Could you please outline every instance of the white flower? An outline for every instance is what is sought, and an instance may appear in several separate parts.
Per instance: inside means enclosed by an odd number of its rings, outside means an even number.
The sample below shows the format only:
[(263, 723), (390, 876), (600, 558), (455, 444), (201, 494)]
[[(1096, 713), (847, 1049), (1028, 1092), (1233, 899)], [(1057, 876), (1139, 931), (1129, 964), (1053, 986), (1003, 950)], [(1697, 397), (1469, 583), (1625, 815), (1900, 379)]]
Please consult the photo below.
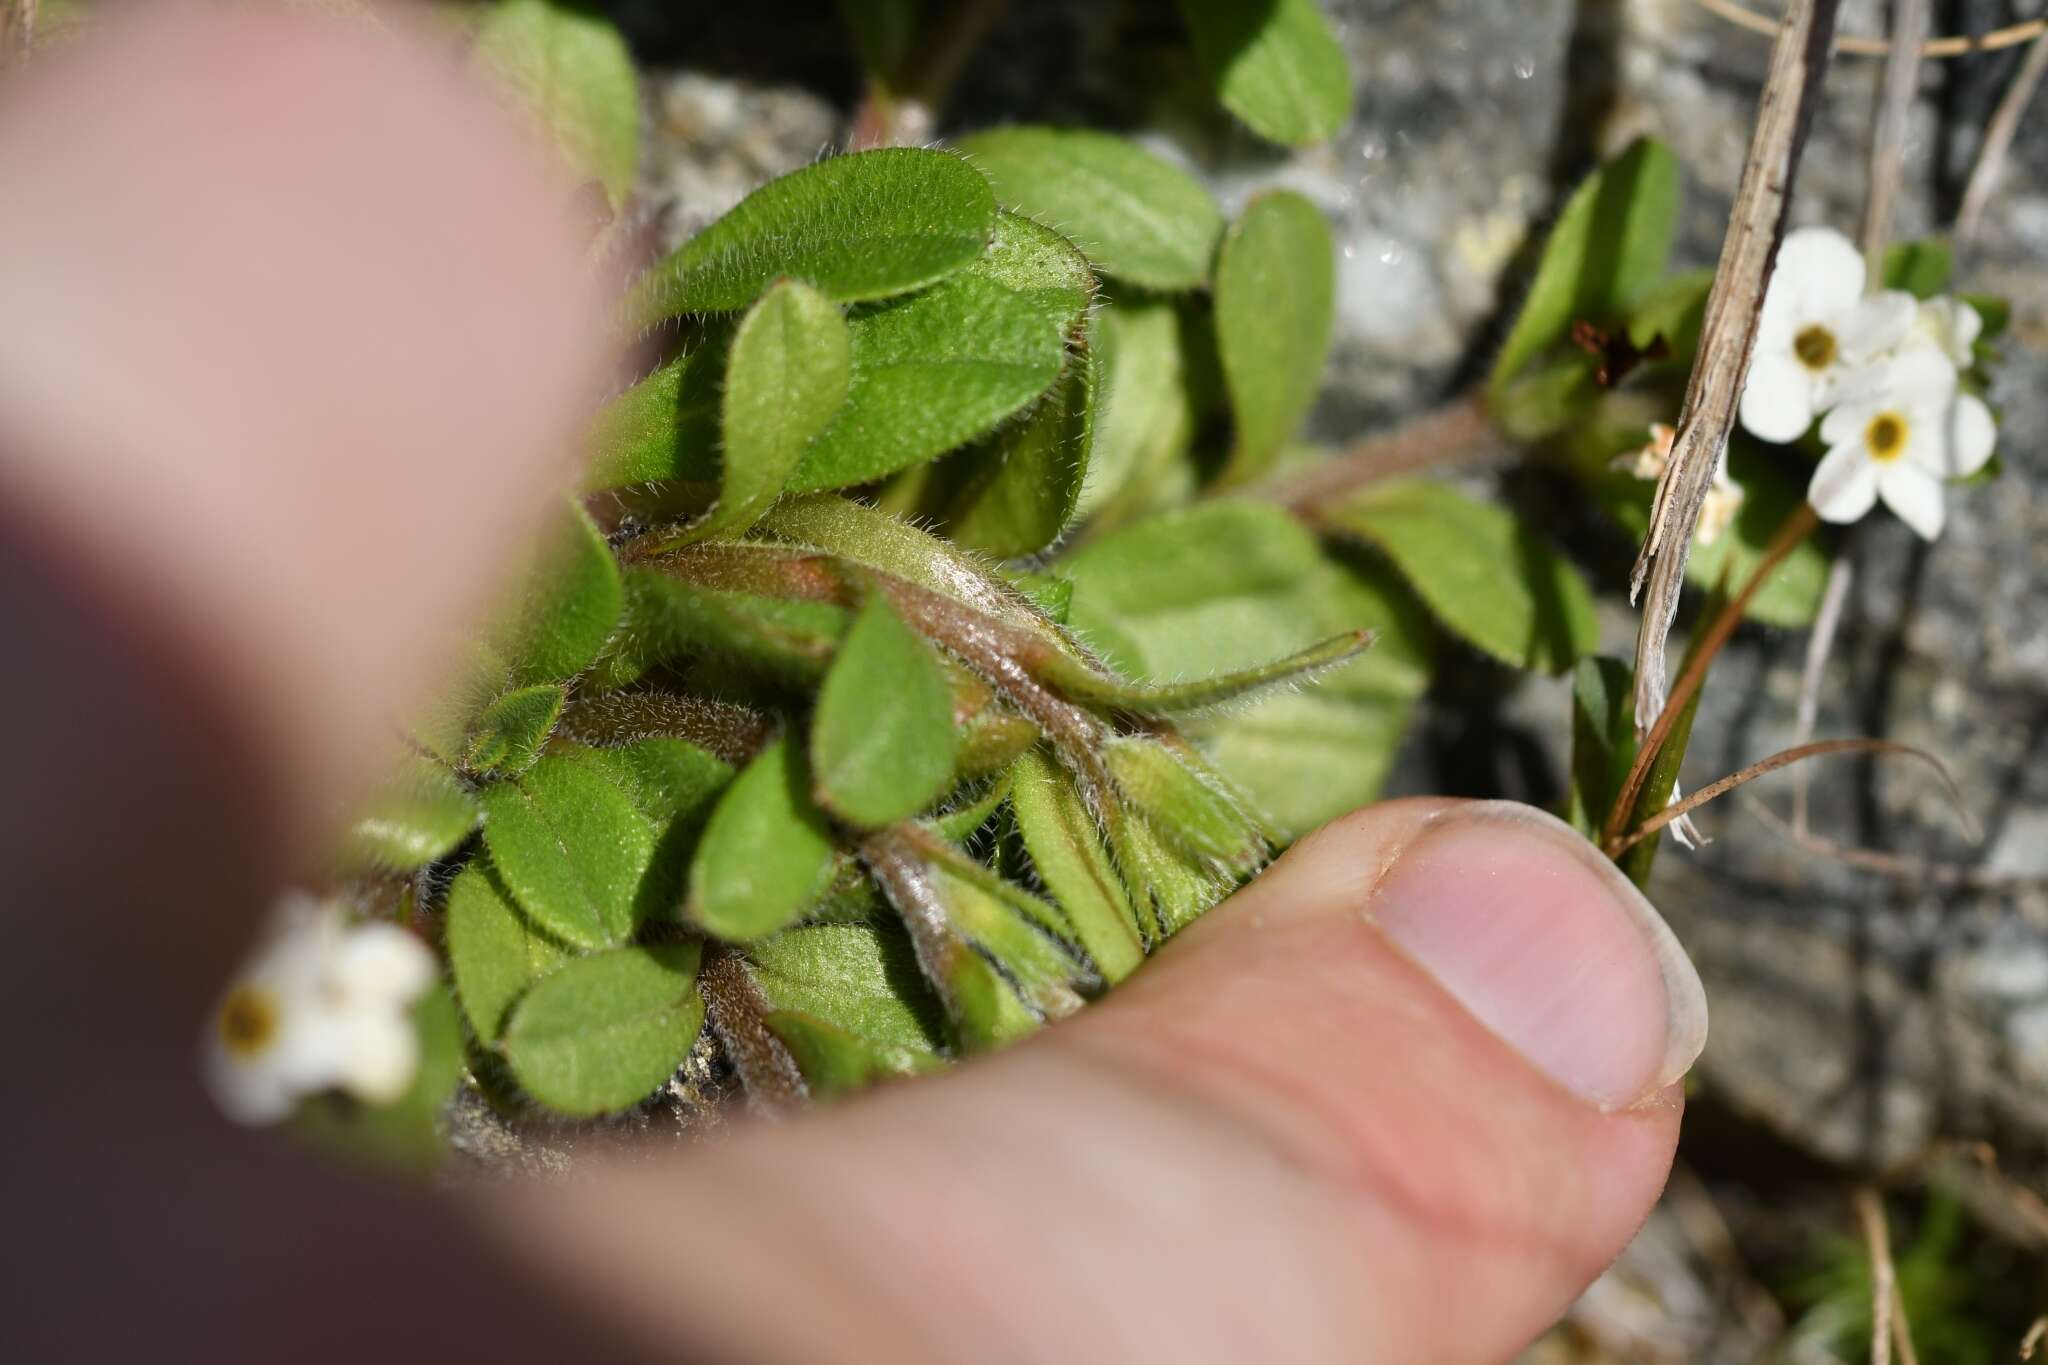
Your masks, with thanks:
[(304, 1096), (337, 1088), (367, 1103), (389, 1103), (405, 1092), (418, 1066), (418, 1044), (409, 1008), (432, 984), (438, 972), (432, 953), (417, 939), (391, 923), (347, 924), (337, 908), (301, 893), (289, 893), (280, 900), (271, 937), (231, 985), (211, 1019), (204, 1048), (204, 1073), (217, 1103), (230, 1118), (248, 1124), (275, 1122), (289, 1115)]
[(1923, 538), (1933, 540), (1942, 528), (1945, 510), (1942, 482), (1974, 473), (1989, 460), (1995, 441), (1995, 424), (1987, 406), (1976, 396), (1958, 392), (1956, 371), (1945, 356), (1930, 347), (1909, 347), (1884, 363), (1826, 416), (1820, 433), (1830, 449), (1813, 474), (1807, 497), (1823, 520), (1844, 524), (1862, 518), (1879, 497)]
[(1920, 302), (1906, 342), (1907, 346), (1928, 346), (1943, 354), (1958, 371), (1967, 371), (1974, 362), (1974, 344), (1982, 329), (1982, 318), (1971, 304), (1950, 296), (1942, 296)]
[[(1703, 546), (1713, 544), (1733, 523), (1744, 501), (1744, 489), (1729, 476), (1726, 450), (1724, 446), (1711, 484), (1704, 500), (1695, 534), (1696, 543)], [(1675, 428), (1663, 423), (1650, 423), (1650, 442), (1615, 462), (1639, 479), (1660, 480), (1669, 460), (1676, 433)]]
[(1799, 439), (1817, 416), (1836, 403), (1851, 376), (1905, 341), (1919, 313), (1913, 296), (1894, 290), (1864, 298), (1865, 268), (1863, 258), (1846, 237), (1830, 228), (1805, 228), (1785, 236), (1760, 316), (1756, 345), (1741, 400), (1740, 417), (1743, 427), (1763, 440), (1782, 443)]

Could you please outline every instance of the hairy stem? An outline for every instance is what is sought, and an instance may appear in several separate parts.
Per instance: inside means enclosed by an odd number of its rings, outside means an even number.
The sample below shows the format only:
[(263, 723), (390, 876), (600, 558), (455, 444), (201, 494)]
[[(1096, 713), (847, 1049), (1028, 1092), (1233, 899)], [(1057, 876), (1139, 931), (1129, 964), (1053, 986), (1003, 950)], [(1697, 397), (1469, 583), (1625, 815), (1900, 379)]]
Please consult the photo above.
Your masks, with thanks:
[(710, 949), (698, 976), (699, 986), (708, 1007), (708, 1021), (739, 1076), (753, 1110), (765, 1116), (779, 1116), (799, 1110), (809, 1098), (808, 1086), (790, 1053), (765, 1022), (771, 1007), (736, 954), (724, 949)]
[(1482, 395), (1475, 392), (1412, 420), (1391, 431), (1371, 436), (1330, 458), (1284, 478), (1250, 489), (1248, 495), (1279, 503), (1298, 516), (1313, 520), (1334, 499), (1354, 490), (1388, 478), (1474, 461), (1504, 450), (1505, 443), (1489, 418)]

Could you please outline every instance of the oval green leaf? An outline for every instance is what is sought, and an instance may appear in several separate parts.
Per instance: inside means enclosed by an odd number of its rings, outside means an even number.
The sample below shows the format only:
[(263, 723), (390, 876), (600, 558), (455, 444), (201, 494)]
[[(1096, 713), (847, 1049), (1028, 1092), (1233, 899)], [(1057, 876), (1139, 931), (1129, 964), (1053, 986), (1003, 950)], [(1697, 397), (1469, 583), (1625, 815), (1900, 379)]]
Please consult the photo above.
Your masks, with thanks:
[(781, 276), (802, 279), (838, 303), (884, 299), (929, 285), (977, 259), (989, 241), (997, 205), (986, 179), (960, 156), (930, 149), (890, 148), (830, 158), (766, 184), (654, 268), (633, 288), (628, 314), (643, 326), (686, 314), (742, 311)]
[(701, 1029), (705, 1010), (695, 982), (702, 944), (694, 942), (647, 948), (623, 948), (570, 962), (532, 988), (515, 1008), (504, 1032), (503, 1048), (520, 1086), (551, 1110), (570, 1116), (593, 1116), (629, 1107), (659, 1089), (684, 1062)]
[(654, 826), (601, 771), (566, 755), (547, 755), (518, 780), (489, 784), (481, 794), (486, 816), (484, 839), (495, 870), (523, 908), (540, 927), (573, 945), (588, 948), (606, 947), (631, 936), (645, 908), (640, 903), (640, 887), (657, 845)]
[(692, 862), (686, 916), (711, 934), (729, 941), (752, 942), (793, 923), (826, 887), (831, 874), (834, 845), (829, 825), (811, 802), (802, 749), (781, 738), (764, 749), (728, 787), (713, 810)]
[(1384, 552), (1442, 624), (1492, 656), (1516, 666), (1561, 673), (1598, 646), (1598, 629), (1591, 592), (1575, 568), (1506, 508), (1474, 500), (1446, 484), (1400, 480), (1376, 485), (1324, 514), (1330, 529), (1360, 537)]
[(343, 860), (349, 867), (369, 867), (394, 872), (410, 872), (453, 852), (477, 825), (481, 813), (477, 800), (440, 765), (417, 758), (408, 761), (364, 802), (344, 837)]
[(1334, 251), (1329, 229), (1320, 211), (1304, 197), (1290, 191), (1272, 191), (1255, 198), (1224, 240), (1217, 268), (1215, 311), (1219, 348), (1237, 436), (1225, 477), (1238, 483), (1264, 472), (1297, 429), (1317, 395), (1334, 321)]
[(1018, 829), (1040, 880), (1059, 903), (1080, 942), (1106, 980), (1114, 984), (1130, 974), (1144, 960), (1143, 938), (1130, 898), (1100, 838), (1096, 824), (1071, 777), (1043, 750), (1033, 750), (1016, 762), (1011, 798)]
[(1346, 57), (1314, 0), (1180, 0), (1198, 58), (1208, 73), (1222, 104), (1262, 137), (1287, 145), (1304, 145), (1330, 137), (1342, 124), (1351, 107), (1352, 87)]
[(1205, 189), (1188, 173), (1126, 139), (1088, 130), (1019, 125), (972, 135), (958, 145), (989, 178), (1003, 207), (1061, 230), (1104, 272), (1146, 288), (1170, 290), (1193, 289), (1206, 282), (1223, 228), (1222, 215)]
[(929, 646), (903, 623), (879, 592), (870, 596), (847, 635), (819, 693), (811, 729), (811, 757), (819, 803), (853, 825), (878, 829), (921, 812), (942, 794), (953, 773), (956, 746), (950, 686), (944, 670)]
[(544, 542), (535, 569), (529, 579), (504, 652), (513, 660), (510, 681), (517, 686), (566, 681), (587, 667), (606, 643), (618, 622), (624, 601), (618, 564), (598, 527), (581, 507), (572, 503)]
[(514, 774), (530, 767), (551, 734), (566, 701), (566, 689), (559, 684), (544, 684), (506, 692), (484, 708), (473, 727), (465, 755), (466, 766), (478, 774), (503, 770)]
[(592, 492), (672, 479), (711, 485), (719, 476), (718, 442), (722, 384), (732, 333), (728, 325), (710, 328), (700, 341), (610, 402), (599, 413), (590, 438), (591, 466), (584, 480), (584, 490)]
[(498, 1042), (512, 1006), (530, 987), (569, 960), (572, 952), (534, 927), (492, 877), (486, 864), (473, 861), (458, 875), (449, 890), (445, 925), (446, 946), (457, 995), (476, 1036), (487, 1044)]
[(614, 210), (623, 205), (631, 191), (638, 159), (639, 102), (635, 70), (625, 42), (608, 21), (590, 14), (539, 0), (501, 0), (476, 25), (476, 58), (501, 75), (528, 103), (573, 170), (602, 182)]
[(933, 1055), (945, 1032), (941, 1007), (922, 977), (909, 939), (895, 922), (806, 924), (765, 939), (746, 950), (749, 973), (766, 998), (778, 1009), (799, 1010), (878, 1047), (923, 1056)]

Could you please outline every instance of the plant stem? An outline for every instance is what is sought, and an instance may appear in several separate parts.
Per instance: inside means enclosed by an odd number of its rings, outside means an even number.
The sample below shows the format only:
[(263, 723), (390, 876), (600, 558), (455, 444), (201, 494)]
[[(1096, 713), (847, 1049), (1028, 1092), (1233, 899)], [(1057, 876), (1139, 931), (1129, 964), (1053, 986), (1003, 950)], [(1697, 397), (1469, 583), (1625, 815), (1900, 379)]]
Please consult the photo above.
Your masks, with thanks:
[(1746, 583), (1707, 626), (1657, 718), (1642, 741), (1603, 832), (1603, 846), (1611, 856), (1618, 856), (1627, 832), (1628, 821), (1641, 796), (1648, 772), (1675, 723), (1703, 682), (1713, 660), (1743, 618), (1748, 606), (1773, 571), (1819, 526), (1818, 518), (1811, 505), (1803, 502), (1782, 523)]
[(1901, 174), (1905, 133), (1914, 97), (1921, 54), (1920, 40), (1927, 27), (1929, 0), (1895, 0), (1891, 49), (1884, 69), (1880, 101), (1873, 136), (1860, 244), (1865, 257), (1867, 281), (1873, 293), (1882, 287), (1884, 250), (1890, 229), (1893, 202)]
[(849, 151), (921, 143), (929, 137), (940, 109), (972, 54), (1007, 9), (1008, 0), (961, 0), (910, 63), (911, 70), (893, 89), (873, 80), (856, 113), (848, 138)]
[(699, 973), (699, 987), (709, 1008), (709, 1023), (739, 1076), (753, 1110), (765, 1116), (776, 1116), (800, 1110), (808, 1099), (808, 1088), (792, 1056), (765, 1022), (771, 1006), (733, 952), (719, 948), (708, 953)]
[(1503, 450), (1505, 442), (1492, 423), (1481, 394), (1474, 392), (1381, 434), (1368, 437), (1335, 456), (1279, 480), (1248, 490), (1248, 495), (1279, 503), (1295, 514), (1313, 522), (1334, 498), (1381, 480), (1433, 468), (1465, 463)]

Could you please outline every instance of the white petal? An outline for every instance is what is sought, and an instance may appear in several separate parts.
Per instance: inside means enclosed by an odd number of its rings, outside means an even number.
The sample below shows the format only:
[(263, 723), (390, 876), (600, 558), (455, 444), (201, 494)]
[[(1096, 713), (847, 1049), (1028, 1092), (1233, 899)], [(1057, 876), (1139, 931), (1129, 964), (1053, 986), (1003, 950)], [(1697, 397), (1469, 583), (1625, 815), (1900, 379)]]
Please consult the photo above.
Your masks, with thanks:
[(1851, 308), (1863, 293), (1866, 270), (1862, 254), (1842, 233), (1827, 227), (1801, 228), (1785, 235), (1768, 291), (1775, 296), (1783, 289), (1788, 300), (1796, 300), (1796, 314), (1810, 320), (1834, 316)]
[(1877, 496), (1878, 466), (1866, 455), (1860, 437), (1835, 445), (1817, 467), (1808, 488), (1808, 500), (1823, 520), (1843, 524), (1857, 521), (1869, 512)]
[(1938, 412), (1946, 409), (1957, 390), (1957, 371), (1944, 354), (1930, 347), (1911, 347), (1892, 356), (1884, 365), (1881, 376), (1886, 395), (1894, 405), (1918, 412)]
[(1917, 444), (1908, 455), (1935, 477), (1946, 480), (1974, 474), (1988, 462), (1996, 443), (1996, 424), (1987, 405), (1974, 394), (1960, 394), (1939, 421), (1938, 439), (1928, 443), (1926, 455)]
[(202, 1074), (209, 1093), (224, 1115), (236, 1123), (251, 1125), (275, 1123), (287, 1117), (296, 1105), (299, 1094), (275, 1068), (239, 1059), (218, 1046), (209, 1046), (202, 1059)]
[(1741, 399), (1740, 418), (1743, 428), (1763, 440), (1781, 443), (1795, 441), (1805, 433), (1814, 417), (1811, 379), (1805, 366), (1787, 354), (1759, 352), (1754, 356)]
[(1912, 462), (1899, 460), (1884, 468), (1878, 482), (1878, 489), (1888, 507), (1924, 539), (1931, 541), (1938, 537), (1945, 520), (1944, 492), (1940, 481)]
[(430, 988), (438, 974), (432, 952), (418, 939), (392, 923), (368, 923), (349, 930), (331, 966), (330, 983), (349, 1000), (394, 1001), (408, 1003)]
[(408, 1019), (397, 1015), (357, 1017), (352, 1023), (347, 1040), (348, 1051), (337, 1083), (350, 1094), (367, 1103), (383, 1104), (398, 1100), (410, 1085), (419, 1065), (418, 1038)]
[(1860, 386), (1855, 394), (1846, 397), (1823, 418), (1820, 429), (1821, 440), (1831, 448), (1853, 439), (1860, 447), (1864, 430), (1887, 406), (1880, 386), (1873, 383)]
[(1838, 337), (1844, 360), (1852, 365), (1890, 352), (1906, 339), (1913, 326), (1919, 311), (1918, 302), (1912, 295), (1899, 291), (1888, 291), (1858, 301), (1845, 315), (1839, 325)]
[(1909, 342), (1931, 347), (1941, 352), (1959, 369), (1968, 369), (1974, 358), (1973, 347), (1982, 329), (1982, 317), (1970, 304), (1949, 295), (1920, 302)]

